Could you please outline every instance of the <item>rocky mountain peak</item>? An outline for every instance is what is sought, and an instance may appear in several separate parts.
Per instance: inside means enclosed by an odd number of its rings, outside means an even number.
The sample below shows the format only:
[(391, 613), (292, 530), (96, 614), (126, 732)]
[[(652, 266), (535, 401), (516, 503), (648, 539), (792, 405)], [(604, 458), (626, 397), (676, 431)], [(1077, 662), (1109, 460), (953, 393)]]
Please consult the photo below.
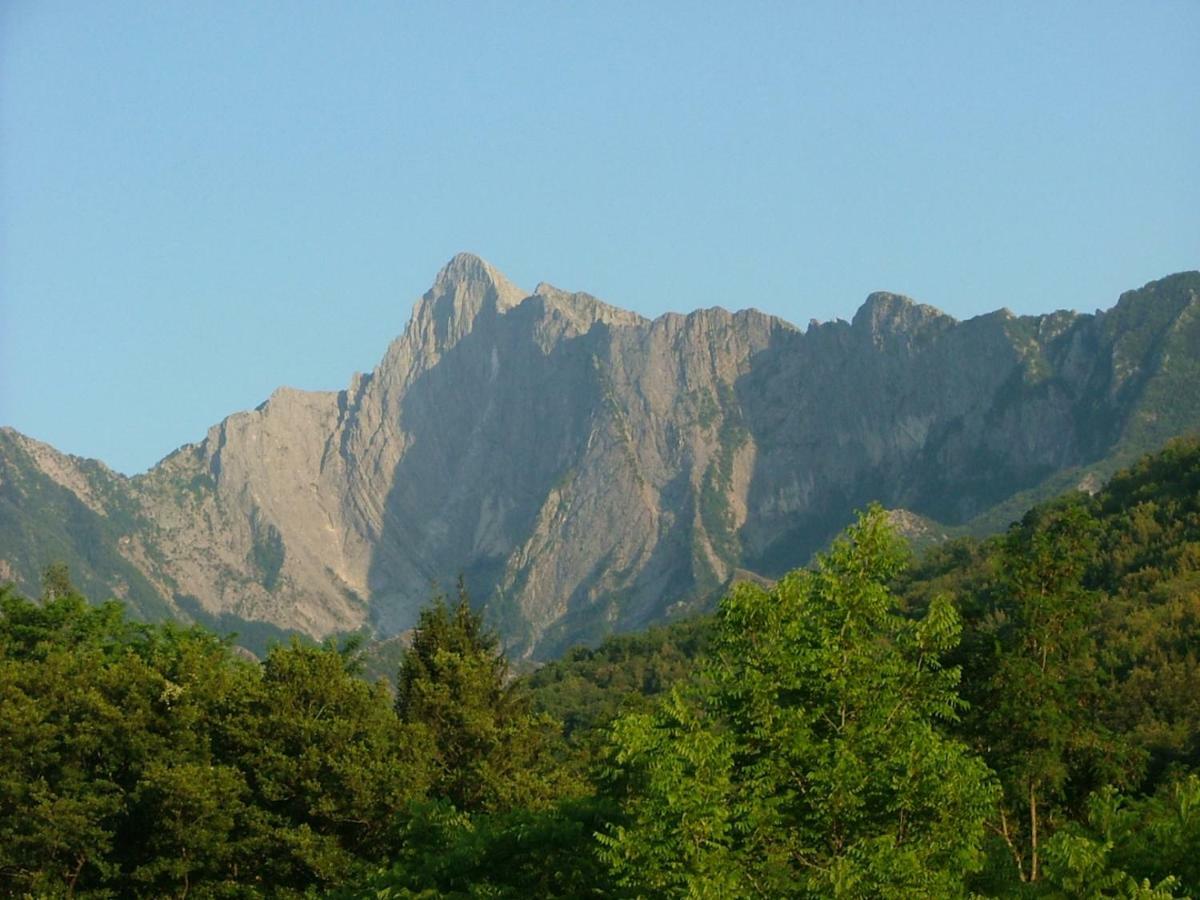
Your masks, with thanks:
[(512, 283), (503, 273), (481, 258), (469, 253), (458, 253), (439, 272), (431, 288), (424, 296), (425, 301), (433, 301), (439, 312), (466, 314), (490, 306), (501, 312), (518, 305), (527, 293)]
[(527, 293), (506, 278), (501, 272), (479, 257), (469, 253), (458, 253), (442, 268), (431, 287), (416, 305), (409, 327), (409, 335), (424, 351), (439, 354), (446, 351), (472, 330), (480, 317), (498, 315), (520, 304)]
[(1183, 274), (1146, 286), (1100, 316), (1021, 317), (1003, 311), (963, 322), (895, 293), (872, 293), (849, 325), (839, 319), (791, 340), (792, 326), (759, 312), (711, 309), (650, 319), (544, 283), (528, 295), (476, 255), (459, 254), (444, 267), (379, 366), (338, 393), (279, 389), (256, 411), (235, 413), (137, 479), (125, 479), (0, 429), (0, 569), (35, 590), (47, 547), (64, 556), (94, 595), (126, 597), (146, 614), (302, 630), (316, 637), (366, 627), (385, 637), (411, 628), (434, 580), (449, 585), (461, 572), (514, 653), (551, 656), (569, 645), (707, 604), (730, 578), (749, 571), (772, 577), (803, 563), (862, 506), (875, 499), (896, 510), (895, 522), (917, 542), (941, 538), (941, 523), (1010, 522), (1033, 492), (1099, 471), (1200, 423), (1200, 395), (1193, 389), (1200, 351), (1200, 273)]
[(904, 323), (909, 321), (936, 318), (950, 317), (935, 307), (920, 303), (907, 296), (884, 291), (870, 293), (854, 317), (853, 323), (856, 324), (865, 319), (872, 322), (885, 323)]
[(556, 313), (573, 324), (580, 331), (586, 331), (592, 323), (597, 322), (613, 325), (625, 325), (632, 326), (648, 321), (637, 313), (612, 306), (587, 293), (565, 291), (546, 282), (540, 282), (535, 288), (532, 296), (540, 299), (548, 312)]
[(439, 271), (429, 293), (440, 295), (453, 292), (459, 288), (474, 285), (493, 290), (506, 299), (511, 300), (513, 292), (525, 296), (501, 272), (479, 256), (466, 252), (459, 252)]
[(913, 332), (933, 323), (952, 325), (956, 320), (932, 306), (919, 303), (906, 296), (883, 291), (871, 293), (853, 317), (852, 326), (856, 329), (864, 329), (873, 336)]
[(1107, 313), (1119, 320), (1125, 325), (1142, 318), (1177, 314), (1185, 308), (1200, 299), (1200, 271), (1188, 271), (1174, 274), (1145, 284), (1142, 288), (1122, 293), (1115, 307)]

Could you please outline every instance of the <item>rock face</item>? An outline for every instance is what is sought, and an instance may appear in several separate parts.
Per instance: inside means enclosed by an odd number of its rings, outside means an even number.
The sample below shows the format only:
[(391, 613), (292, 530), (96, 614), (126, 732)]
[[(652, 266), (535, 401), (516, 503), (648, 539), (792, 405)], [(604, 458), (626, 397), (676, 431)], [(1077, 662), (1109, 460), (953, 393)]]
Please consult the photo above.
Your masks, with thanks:
[[(345, 391), (320, 393), (281, 389), (256, 410), (233, 415), (144, 475), (129, 479), (6, 430), (0, 437), (0, 560), (28, 586), (48, 556), (83, 560), (85, 580), (135, 601), (146, 615), (224, 616), (322, 635), (365, 627), (384, 637), (411, 627), (434, 582), (447, 586), (462, 572), (515, 653), (549, 656), (573, 642), (640, 625), (704, 602), (740, 568), (771, 576), (804, 562), (861, 507), (874, 500), (953, 526), (1017, 506), (1060, 478), (1085, 479), (1200, 423), (1200, 273), (1173, 276), (1126, 295), (1107, 313), (1016, 317), (1004, 310), (963, 322), (897, 295), (873, 293), (850, 322), (814, 323), (805, 332), (760, 312), (713, 309), (649, 319), (543, 284), (527, 295), (484, 261), (464, 253), (446, 265), (374, 372), (355, 376)], [(49, 555), (38, 544), (51, 526), (36, 511), (52, 497), (83, 525), (51, 535)]]

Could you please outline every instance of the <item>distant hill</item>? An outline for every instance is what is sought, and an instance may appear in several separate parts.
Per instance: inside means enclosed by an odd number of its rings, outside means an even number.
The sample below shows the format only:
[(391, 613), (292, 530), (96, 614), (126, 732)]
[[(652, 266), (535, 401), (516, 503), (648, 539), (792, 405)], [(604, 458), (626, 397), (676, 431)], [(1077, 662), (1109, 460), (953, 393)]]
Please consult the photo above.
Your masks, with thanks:
[(87, 594), (125, 598), (142, 616), (190, 618), (264, 638), (288, 629), (317, 636), (362, 629), (386, 639), (411, 627), (433, 584), (452, 585), (460, 571), (515, 655), (546, 659), (569, 646), (704, 608), (736, 573), (771, 577), (805, 562), (871, 500), (896, 510), (917, 541), (999, 529), (1036, 502), (1079, 485), (1094, 490), (1118, 468), (1200, 423), (1200, 272), (1178, 274), (1126, 293), (1107, 312), (1019, 317), (1003, 310), (963, 322), (896, 294), (873, 293), (849, 322), (814, 323), (804, 330), (758, 312), (714, 309), (650, 319), (544, 284), (527, 293), (477, 257), (462, 254), (444, 268), (376, 369), (337, 393), (281, 389), (254, 411), (233, 414), (141, 476), (126, 479), (96, 462), (67, 456), (9, 429), (0, 430), (0, 574), (32, 592), (46, 563), (64, 559)]

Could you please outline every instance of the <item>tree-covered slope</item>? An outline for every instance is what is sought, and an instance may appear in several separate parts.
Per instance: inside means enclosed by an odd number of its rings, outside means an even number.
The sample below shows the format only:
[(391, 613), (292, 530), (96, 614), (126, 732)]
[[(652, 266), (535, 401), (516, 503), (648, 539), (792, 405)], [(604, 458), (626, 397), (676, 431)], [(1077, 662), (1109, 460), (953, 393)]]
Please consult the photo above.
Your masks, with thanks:
[[(964, 637), (959, 655), (968, 685), (982, 681), (999, 628), (1011, 621), (1016, 596), (1005, 568), (1021, 550), (1013, 550), (1068, 521), (1087, 538), (1077, 562), (1078, 586), (1090, 607), (1088, 629), (1096, 654), (1088, 665), (1103, 669), (1103, 702), (1092, 710), (1112, 732), (1126, 734), (1144, 756), (1146, 778), (1154, 778), (1175, 761), (1200, 766), (1200, 698), (1193, 688), (1200, 682), (1200, 464), (1200, 439), (1182, 439), (1120, 471), (1094, 494), (1074, 491), (1033, 508), (1006, 533), (989, 539), (961, 538), (923, 548), (915, 563), (894, 585), (908, 608), (920, 610), (938, 596), (951, 597), (964, 615)], [(595, 649), (577, 648), (527, 677), (538, 706), (586, 729), (602, 725), (624, 709), (638, 709), (689, 676), (708, 649), (713, 622), (702, 616), (607, 640)], [(981, 694), (976, 706), (986, 706)]]
[(30, 595), (38, 594), (40, 574), (52, 562), (66, 563), (79, 587), (92, 597), (116, 597), (126, 602), (135, 614), (151, 621), (171, 617), (174, 608), (131, 559), (122, 542), (133, 532), (145, 526), (122, 478), (95, 461), (65, 457), (50, 448), (28, 440), (7, 428), (0, 428), (0, 581), (11, 580)]
[(912, 566), (887, 513), (872, 507), (816, 563), (768, 585), (743, 582), (724, 595), (715, 614), (614, 638), (511, 681), (496, 637), (464, 598), (427, 607), (398, 663), (398, 693), (365, 682), (357, 643), (278, 646), (259, 664), (202, 630), (130, 622), (115, 603), (90, 608), (57, 571), (44, 598), (31, 603), (0, 587), (0, 894), (8, 896), (375, 897), (747, 896), (1080, 897), (1174, 900), (1200, 893), (1200, 710), (1194, 696), (1200, 635), (1200, 441), (1183, 440), (1125, 470), (1094, 495), (1077, 491), (1037, 507), (1000, 536), (940, 543)]

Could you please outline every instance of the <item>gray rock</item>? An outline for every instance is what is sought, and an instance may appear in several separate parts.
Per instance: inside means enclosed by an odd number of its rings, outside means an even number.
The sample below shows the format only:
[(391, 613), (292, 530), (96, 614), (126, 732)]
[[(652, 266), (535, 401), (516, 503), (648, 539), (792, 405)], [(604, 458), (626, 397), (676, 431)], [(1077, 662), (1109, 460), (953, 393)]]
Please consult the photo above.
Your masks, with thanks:
[[(461, 253), (444, 268), (374, 372), (354, 376), (344, 392), (315, 393), (281, 388), (256, 410), (231, 416), (142, 476), (128, 480), (9, 432), (0, 461), (34, 468), (102, 520), (129, 509), (111, 544), (180, 617), (226, 615), (320, 635), (366, 627), (382, 637), (408, 630), (436, 585), (451, 586), (461, 572), (514, 653), (540, 656), (702, 605), (739, 572), (771, 577), (805, 562), (865, 504), (878, 500), (928, 531), (985, 520), (1068, 472), (1079, 485), (1200, 422), (1200, 273), (1177, 275), (1125, 295), (1109, 312), (1018, 317), (1004, 310), (963, 322), (895, 294), (873, 293), (850, 322), (814, 323), (805, 331), (754, 310), (711, 309), (651, 320), (542, 283), (529, 295), (479, 258)], [(0, 525), (20, 519), (36, 496), (0, 508)], [(0, 567), (28, 573), (33, 561), (9, 558), (0, 547)]]

